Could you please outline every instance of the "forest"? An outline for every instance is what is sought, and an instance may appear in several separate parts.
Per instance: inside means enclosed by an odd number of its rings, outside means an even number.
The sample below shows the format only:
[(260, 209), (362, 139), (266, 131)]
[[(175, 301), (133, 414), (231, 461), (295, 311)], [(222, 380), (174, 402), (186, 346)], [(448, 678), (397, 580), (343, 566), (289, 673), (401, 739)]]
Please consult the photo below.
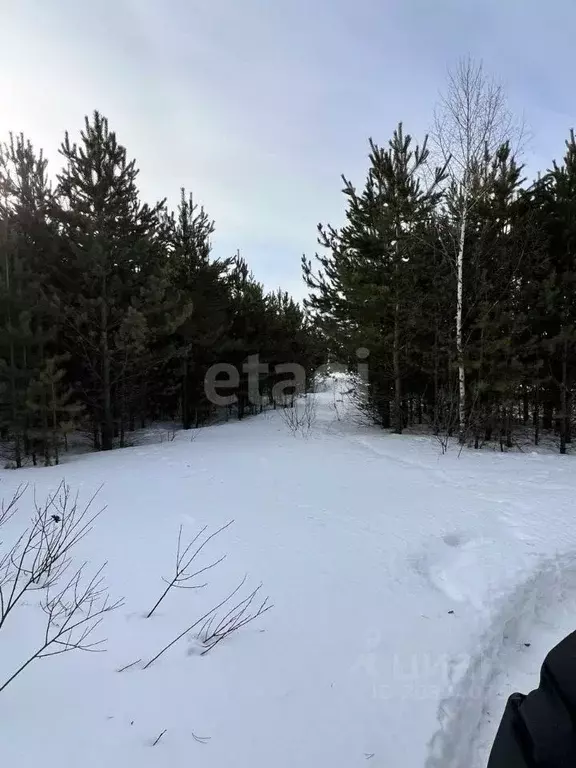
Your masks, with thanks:
[(24, 135), (11, 136), (0, 151), (0, 449), (6, 466), (58, 463), (72, 435), (90, 442), (95, 451), (130, 445), (130, 433), (156, 419), (178, 422), (187, 430), (213, 419), (216, 408), (205, 390), (206, 373), (216, 364), (228, 363), (240, 373), (231, 391), (229, 377), (225, 393), (236, 402), (226, 415), (241, 418), (257, 409), (249, 393), (244, 361), (255, 354), (269, 365), (270, 373), (260, 375), (261, 401), (274, 390), (276, 365), (298, 363), (308, 371), (316, 367), (320, 349), (317, 333), (301, 307), (284, 291), (266, 293), (238, 252), (226, 260), (211, 259), (212, 220), (183, 188), (177, 211), (169, 211), (164, 200), (151, 205), (141, 201), (137, 184), (138, 169), (102, 114), (96, 112), (86, 120), (78, 144), (66, 133), (60, 151), (64, 165), (52, 184), (44, 156)]
[(346, 223), (341, 227), (319, 225), (319, 239), (324, 251), (313, 260), (302, 258), (304, 278), (311, 293), (306, 306), (335, 354), (352, 361), (357, 348), (367, 348), (370, 376), (363, 404), (377, 424), (400, 434), (407, 426), (426, 425), (441, 437), (457, 436), (460, 443), (476, 447), (495, 442), (503, 450), (519, 446), (516, 436), (519, 432), (537, 446), (546, 431), (564, 454), (572, 438), (573, 392), (576, 370), (576, 143), (573, 130), (567, 137), (564, 158), (530, 180), (521, 161), (527, 132), (508, 108), (503, 88), (485, 74), (482, 66), (466, 58), (452, 71), (434, 117), (434, 129), (418, 143), (399, 124), (387, 146), (370, 141), (369, 171), (361, 188), (343, 176)]
[[(0, 149), (0, 452), (6, 467), (58, 463), (70, 440), (80, 436), (98, 451), (131, 445), (130, 434), (152, 422), (168, 420), (190, 430), (210, 422), (222, 410), (207, 393), (206, 380), (215, 366), (232, 365), (240, 374), (226, 389), (236, 404), (226, 407), (226, 417), (242, 418), (266, 406), (276, 407), (277, 366), (301, 365), (311, 380), (318, 366), (339, 361), (355, 369), (358, 348), (366, 350), (369, 379), (357, 395), (373, 422), (397, 433), (418, 425), (477, 448), (495, 439), (503, 451), (514, 447), (519, 429), (538, 445), (543, 433), (552, 434), (563, 454), (571, 442), (576, 355), (576, 138), (570, 131), (563, 158), (542, 172), (527, 174), (523, 164), (523, 129), (509, 110), (503, 89), (475, 62), (465, 59), (451, 74), (433, 119), (433, 130), (417, 142), (401, 123), (384, 146), (370, 139), (368, 173), (360, 187), (343, 175), (344, 225), (318, 225), (319, 254), (301, 257), (308, 297), (301, 304), (282, 290), (267, 292), (239, 253), (215, 260), (210, 252), (215, 223), (184, 187), (175, 212), (163, 200), (152, 203), (140, 200), (137, 165), (99, 111), (86, 118), (77, 141), (66, 131), (60, 150), (63, 165), (55, 174), (27, 136), (11, 134)], [(268, 368), (259, 378), (260, 405), (251, 398), (244, 363), (254, 354)]]

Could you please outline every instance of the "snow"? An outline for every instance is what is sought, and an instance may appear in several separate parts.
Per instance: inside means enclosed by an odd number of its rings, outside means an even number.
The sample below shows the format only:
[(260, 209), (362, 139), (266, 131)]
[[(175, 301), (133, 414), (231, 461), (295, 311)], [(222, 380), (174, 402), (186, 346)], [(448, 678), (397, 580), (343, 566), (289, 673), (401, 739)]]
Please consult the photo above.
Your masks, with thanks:
[[(1, 764), (30, 768), (154, 766), (224, 768), (394, 766), (428, 768), (484, 765), (508, 694), (535, 687), (545, 653), (572, 630), (576, 598), (576, 473), (572, 457), (449, 450), (444, 456), (430, 437), (395, 436), (361, 424), (341, 397), (350, 384), (342, 375), (316, 397), (317, 418), (309, 433), (293, 435), (277, 412), (192, 432), (179, 432), (175, 439), (114, 452), (70, 457), (62, 467), (0, 472), (0, 495), (7, 500), (22, 481), (32, 484), (40, 498), (63, 479), (86, 501), (102, 484), (97, 500), (107, 507), (75, 554), (95, 569), (104, 561), (111, 597), (124, 596), (125, 606), (106, 616), (98, 632), (107, 639), (106, 653), (73, 652), (33, 662), (0, 696)], [(183, 638), (145, 671), (142, 664), (223, 598), (248, 574), (243, 596), (260, 584), (275, 607), (203, 655), (195, 632)], [(210, 533), (231, 520), (235, 522), (202, 550), (202, 567), (226, 554), (226, 559), (205, 574), (205, 589), (171, 591), (150, 620), (144, 618), (163, 591), (173, 569), (179, 526), (189, 541), (205, 524)], [(34, 592), (0, 631), (0, 684), (14, 670), (43, 628)], [(33, 498), (29, 489), (12, 524), (24, 524)], [(117, 670), (139, 659), (139, 663), (122, 672)]]

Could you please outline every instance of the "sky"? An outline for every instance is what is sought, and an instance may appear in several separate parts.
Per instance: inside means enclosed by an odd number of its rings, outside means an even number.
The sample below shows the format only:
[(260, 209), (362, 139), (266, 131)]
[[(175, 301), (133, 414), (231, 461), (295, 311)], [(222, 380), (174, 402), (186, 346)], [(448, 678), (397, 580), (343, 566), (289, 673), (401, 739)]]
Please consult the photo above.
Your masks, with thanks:
[(300, 271), (301, 255), (314, 256), (318, 222), (341, 224), (344, 208), (341, 173), (360, 186), (366, 174), (369, 137), (385, 145), (399, 121), (418, 140), (431, 128), (433, 112), (449, 68), (469, 54), (504, 84), (512, 109), (525, 121), (529, 134), (525, 160), (529, 169), (545, 169), (563, 155), (564, 141), (576, 120), (572, 78), (573, 29), (576, 25), (575, 0), (214, 0), (49, 0), (0, 0), (0, 138), (21, 130), (48, 157), (53, 174), (59, 170), (58, 150), (65, 130), (77, 139), (86, 114), (102, 111), (140, 169), (139, 183), (143, 199), (150, 202), (166, 197), (175, 208), (181, 187), (188, 188), (216, 222), (213, 255), (226, 257), (239, 250), (266, 289), (281, 287), (300, 299), (306, 294)]

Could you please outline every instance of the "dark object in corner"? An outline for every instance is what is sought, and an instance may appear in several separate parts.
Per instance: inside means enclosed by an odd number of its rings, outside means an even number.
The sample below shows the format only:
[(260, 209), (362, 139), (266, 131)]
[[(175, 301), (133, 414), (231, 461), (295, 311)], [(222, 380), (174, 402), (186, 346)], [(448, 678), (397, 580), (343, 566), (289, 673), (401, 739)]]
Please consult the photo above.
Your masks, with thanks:
[(539, 687), (527, 695), (514, 693), (509, 698), (494, 742), (488, 763), (488, 768), (576, 768), (576, 632), (573, 632), (549, 652), (542, 666)]

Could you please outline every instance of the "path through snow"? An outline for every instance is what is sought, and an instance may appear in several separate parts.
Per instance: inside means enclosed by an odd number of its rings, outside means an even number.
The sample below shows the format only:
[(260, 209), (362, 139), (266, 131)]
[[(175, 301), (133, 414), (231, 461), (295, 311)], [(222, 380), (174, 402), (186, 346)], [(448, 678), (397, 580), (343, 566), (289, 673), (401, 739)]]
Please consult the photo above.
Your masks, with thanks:
[(485, 631), (477, 640), (475, 649), (460, 667), (439, 706), (440, 730), (433, 736), (427, 768), (458, 768), (465, 765), (475, 768), (484, 768), (508, 696), (515, 691), (527, 693), (538, 685), (540, 667), (545, 657), (554, 645), (574, 630), (576, 610), (576, 556), (572, 554), (537, 562), (533, 575), (509, 592), (494, 601), (494, 614)]
[[(56, 486), (62, 477), (85, 498), (104, 482), (100, 497), (108, 508), (77, 554), (95, 564), (108, 559), (107, 579), (114, 595), (125, 595), (126, 606), (105, 622), (108, 650), (105, 654), (70, 654), (36, 663), (0, 696), (0, 763), (24, 768), (80, 765), (86, 768), (162, 767), (185, 768), (196, 762), (207, 768), (356, 767), (456, 768), (483, 765), (508, 692), (534, 687), (542, 659), (551, 646), (569, 632), (576, 591), (575, 459), (568, 457), (450, 452), (443, 457), (430, 439), (388, 435), (377, 429), (358, 426), (336, 411), (333, 392), (318, 394), (318, 421), (308, 439), (291, 435), (277, 412), (196, 432), (179, 434), (175, 441), (72, 459), (62, 467), (0, 472), (0, 495), (7, 497), (21, 481), (35, 483), (39, 495)], [(248, 571), (251, 584), (262, 581), (275, 609), (204, 657), (189, 653), (192, 637), (177, 645), (145, 673), (136, 667), (120, 675), (115, 670), (137, 658), (148, 658), (229, 590)], [(162, 576), (170, 572), (179, 524), (190, 535), (206, 524), (212, 530), (233, 518), (235, 524), (216, 541), (208, 556), (227, 555), (204, 590), (171, 594), (152, 621), (141, 618), (163, 587)], [(0, 632), (0, 678), (4, 678), (33, 639), (37, 616), (32, 605)], [(166, 729), (161, 741), (152, 749), (153, 738)], [(199, 744), (191, 734), (211, 737)]]

